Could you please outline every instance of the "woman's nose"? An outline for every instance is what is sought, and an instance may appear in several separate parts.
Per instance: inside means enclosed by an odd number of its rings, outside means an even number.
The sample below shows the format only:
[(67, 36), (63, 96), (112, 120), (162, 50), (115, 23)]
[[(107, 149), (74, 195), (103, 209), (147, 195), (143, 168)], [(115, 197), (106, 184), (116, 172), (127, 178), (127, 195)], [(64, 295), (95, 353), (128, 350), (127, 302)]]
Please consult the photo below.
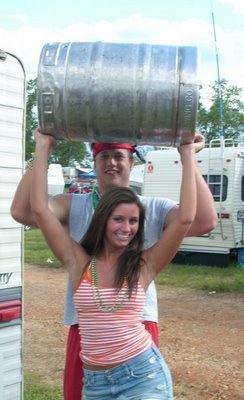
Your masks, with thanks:
[(130, 230), (130, 226), (129, 221), (124, 221), (123, 224), (122, 229), (127, 232)]

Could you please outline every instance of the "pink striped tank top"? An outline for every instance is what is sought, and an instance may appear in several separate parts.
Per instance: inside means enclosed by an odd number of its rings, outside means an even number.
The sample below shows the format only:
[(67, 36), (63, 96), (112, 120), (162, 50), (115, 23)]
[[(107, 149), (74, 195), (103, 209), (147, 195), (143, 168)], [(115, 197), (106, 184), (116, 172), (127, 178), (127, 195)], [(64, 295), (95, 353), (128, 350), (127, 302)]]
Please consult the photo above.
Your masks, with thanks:
[[(143, 316), (145, 300), (145, 292), (139, 282), (137, 289), (133, 291), (131, 298), (126, 297), (121, 308), (112, 312), (105, 311), (99, 307), (99, 301), (96, 295), (96, 289), (92, 285), (90, 267), (88, 267), (82, 277), (79, 285), (74, 294), (74, 303), (78, 316), (81, 347), (80, 356), (84, 364), (99, 366), (107, 366), (118, 363), (122, 363), (140, 354), (149, 348), (152, 344), (151, 336), (145, 328), (143, 322)], [(111, 307), (118, 296), (117, 289), (106, 287), (101, 287), (99, 291), (103, 302), (106, 306)], [(126, 289), (124, 286), (119, 293), (119, 301), (123, 298)]]

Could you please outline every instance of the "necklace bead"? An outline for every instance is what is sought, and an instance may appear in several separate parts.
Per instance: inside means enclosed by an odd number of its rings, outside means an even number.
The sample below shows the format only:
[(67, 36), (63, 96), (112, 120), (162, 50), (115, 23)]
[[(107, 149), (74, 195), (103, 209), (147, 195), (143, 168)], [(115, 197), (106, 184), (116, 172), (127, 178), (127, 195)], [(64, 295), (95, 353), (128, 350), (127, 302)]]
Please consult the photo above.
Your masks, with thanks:
[[(126, 288), (123, 295), (124, 296), (122, 296), (121, 291), (121, 289), (119, 290), (118, 291), (114, 304), (110, 307), (105, 304), (102, 298), (99, 290), (98, 279), (97, 271), (96, 266), (96, 257), (94, 256), (91, 263), (91, 273), (92, 283), (94, 298), (99, 309), (100, 309), (107, 312), (114, 312), (122, 308), (123, 305), (125, 301), (128, 296), (128, 286), (126, 281), (125, 280)], [(119, 299), (121, 296), (123, 297), (119, 301)]]
[(101, 197), (96, 186), (97, 185), (94, 185), (92, 191), (92, 202), (93, 210), (95, 210), (99, 201)]

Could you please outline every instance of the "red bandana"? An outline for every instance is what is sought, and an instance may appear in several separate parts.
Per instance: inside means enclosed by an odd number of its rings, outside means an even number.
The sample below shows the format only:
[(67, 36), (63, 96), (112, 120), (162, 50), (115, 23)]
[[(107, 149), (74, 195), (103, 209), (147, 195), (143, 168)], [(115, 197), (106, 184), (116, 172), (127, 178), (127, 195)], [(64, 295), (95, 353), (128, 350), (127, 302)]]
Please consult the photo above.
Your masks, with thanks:
[(97, 154), (101, 152), (101, 151), (113, 149), (127, 149), (133, 152), (135, 152), (135, 148), (133, 145), (126, 143), (95, 143), (92, 148), (93, 159), (94, 158), (95, 158)]

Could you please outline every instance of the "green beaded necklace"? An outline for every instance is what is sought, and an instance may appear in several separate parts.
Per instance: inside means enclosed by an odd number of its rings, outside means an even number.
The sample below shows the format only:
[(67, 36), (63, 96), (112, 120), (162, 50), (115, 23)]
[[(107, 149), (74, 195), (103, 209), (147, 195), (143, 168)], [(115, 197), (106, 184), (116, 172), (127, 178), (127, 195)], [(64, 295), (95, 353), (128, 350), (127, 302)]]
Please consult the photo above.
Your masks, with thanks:
[(91, 270), (92, 286), (95, 290), (94, 291), (94, 298), (97, 304), (98, 308), (104, 311), (109, 312), (114, 312), (122, 308), (123, 305), (125, 301), (128, 296), (128, 286), (126, 281), (126, 289), (120, 301), (119, 302), (120, 293), (120, 289), (118, 292), (117, 296), (116, 296), (114, 304), (110, 307), (104, 304), (104, 303), (99, 290), (98, 279), (96, 265), (96, 257), (94, 256), (91, 263)]
[(92, 205), (94, 210), (96, 209), (98, 201), (99, 201), (101, 197), (99, 193), (98, 192), (96, 185), (94, 185), (92, 191)]
[[(120, 292), (119, 290), (114, 303), (111, 307), (106, 306), (103, 301), (99, 290), (98, 279), (96, 265), (96, 257), (94, 256), (91, 263), (91, 269), (92, 285), (95, 290), (94, 291), (94, 298), (98, 306), (98, 308), (104, 311), (109, 312), (114, 312), (120, 309), (123, 305), (128, 295), (128, 286), (126, 281), (126, 289), (122, 298), (119, 303)], [(92, 201), (93, 209), (95, 210), (97, 206), (97, 204), (101, 197), (97, 190), (97, 188), (94, 184), (92, 192)]]

